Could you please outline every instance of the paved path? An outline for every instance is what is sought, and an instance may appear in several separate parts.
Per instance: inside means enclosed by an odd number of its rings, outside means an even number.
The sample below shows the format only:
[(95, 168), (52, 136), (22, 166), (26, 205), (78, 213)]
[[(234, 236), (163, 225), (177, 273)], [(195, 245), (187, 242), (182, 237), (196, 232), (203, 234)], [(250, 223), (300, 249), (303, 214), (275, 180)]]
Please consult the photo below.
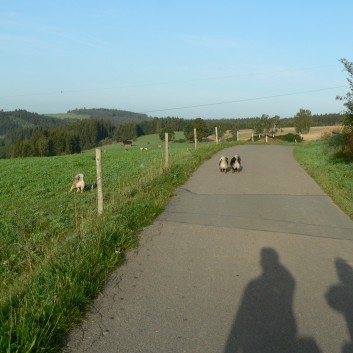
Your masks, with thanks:
[[(353, 353), (353, 222), (333, 204), (331, 200), (304, 171), (292, 157), (292, 147), (248, 145), (227, 149), (217, 154), (198, 169), (186, 184), (179, 188), (176, 195), (153, 225), (142, 231), (140, 246), (128, 254), (127, 263), (113, 273), (102, 294), (98, 297), (84, 322), (70, 335), (66, 351), (88, 353), (271, 353)], [(231, 157), (235, 153), (241, 154), (244, 169), (238, 174), (221, 174), (218, 169), (218, 160), (222, 153)]]

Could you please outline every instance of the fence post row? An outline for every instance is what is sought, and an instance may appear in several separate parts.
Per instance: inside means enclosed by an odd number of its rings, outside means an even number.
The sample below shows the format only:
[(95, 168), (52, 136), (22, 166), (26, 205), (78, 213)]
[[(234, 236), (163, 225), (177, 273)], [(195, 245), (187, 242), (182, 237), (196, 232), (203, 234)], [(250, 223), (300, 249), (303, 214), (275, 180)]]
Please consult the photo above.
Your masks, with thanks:
[(101, 154), (101, 150), (102, 149), (98, 148), (96, 150), (96, 160), (97, 180), (97, 187), (98, 207), (98, 215), (101, 215), (103, 212), (103, 197), (102, 178), (102, 167)]
[[(102, 215), (104, 207), (103, 198), (103, 192), (102, 171), (101, 149), (97, 147), (96, 151), (96, 159), (97, 181), (97, 187), (98, 209), (98, 215)], [(169, 138), (168, 133), (165, 133), (165, 168), (169, 168)], [(198, 129), (194, 128), (194, 137), (195, 149), (197, 149), (197, 130)], [(218, 144), (219, 143), (218, 134), (218, 129), (219, 128), (215, 127), (216, 143)], [(239, 131), (237, 131), (237, 141), (239, 141)], [(252, 141), (254, 141), (254, 136), (252, 132)]]

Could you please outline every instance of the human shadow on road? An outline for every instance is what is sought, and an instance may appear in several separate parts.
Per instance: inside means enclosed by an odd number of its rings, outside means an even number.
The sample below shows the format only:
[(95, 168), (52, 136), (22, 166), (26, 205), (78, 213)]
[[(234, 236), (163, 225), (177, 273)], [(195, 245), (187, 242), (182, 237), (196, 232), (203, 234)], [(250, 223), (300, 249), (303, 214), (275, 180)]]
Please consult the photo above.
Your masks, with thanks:
[(253, 280), (247, 285), (232, 328), (227, 341), (224, 353), (319, 353), (320, 351), (314, 339), (310, 338), (297, 338), (297, 325), (293, 310), (293, 300), (295, 288), (295, 280), (289, 271), (280, 263), (278, 254), (273, 248), (263, 248), (261, 251), (261, 260), (262, 274)]
[(342, 353), (353, 353), (353, 268), (348, 264), (346, 260), (340, 258), (336, 258), (335, 263), (336, 271), (338, 278), (340, 281), (338, 284), (331, 286), (326, 294), (326, 298), (328, 303), (331, 307), (339, 312), (344, 316), (347, 326), (351, 341), (345, 343), (342, 349)]

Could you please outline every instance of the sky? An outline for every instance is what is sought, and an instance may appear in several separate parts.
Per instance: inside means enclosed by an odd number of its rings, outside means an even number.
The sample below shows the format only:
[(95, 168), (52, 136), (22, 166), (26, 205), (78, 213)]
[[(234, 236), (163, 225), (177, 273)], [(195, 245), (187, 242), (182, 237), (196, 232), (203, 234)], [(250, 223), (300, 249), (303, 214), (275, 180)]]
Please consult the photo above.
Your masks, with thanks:
[(346, 73), (340, 59), (344, 58), (353, 62), (352, 24), (353, 0), (250, 0), (246, 1), (230, 0), (70, 0), (0, 0), (0, 110), (8, 111), (22, 109), (42, 114), (63, 113), (76, 108), (109, 108), (143, 113), (155, 117), (174, 116), (187, 119), (200, 118), (208, 119), (257, 117), (265, 114), (271, 116), (292, 117), (301, 109), (309, 109), (313, 114), (340, 113), (344, 111), (343, 102), (335, 99), (337, 95), (344, 96), (349, 90)]

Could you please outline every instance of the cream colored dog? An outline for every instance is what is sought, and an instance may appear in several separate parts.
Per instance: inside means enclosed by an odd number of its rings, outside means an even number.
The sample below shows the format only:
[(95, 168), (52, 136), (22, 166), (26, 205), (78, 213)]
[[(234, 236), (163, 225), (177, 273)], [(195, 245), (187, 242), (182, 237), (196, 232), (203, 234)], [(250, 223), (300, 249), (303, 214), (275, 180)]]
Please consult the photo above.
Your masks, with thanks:
[(228, 167), (228, 158), (224, 156), (222, 156), (219, 161), (219, 167), (221, 172), (223, 172), (227, 173)]
[(74, 190), (75, 189), (77, 189), (77, 192), (83, 192), (83, 191), (85, 187), (84, 175), (82, 174), (78, 174), (74, 177), (72, 185), (69, 191), (70, 192)]

